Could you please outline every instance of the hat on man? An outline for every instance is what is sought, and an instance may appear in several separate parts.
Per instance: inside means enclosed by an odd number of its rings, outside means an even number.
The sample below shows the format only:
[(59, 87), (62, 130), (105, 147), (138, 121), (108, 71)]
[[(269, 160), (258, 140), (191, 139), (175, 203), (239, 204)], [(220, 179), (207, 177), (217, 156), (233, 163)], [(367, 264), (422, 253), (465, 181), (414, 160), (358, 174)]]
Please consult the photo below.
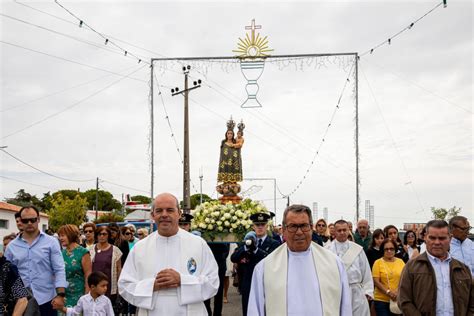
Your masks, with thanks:
[(267, 223), (270, 218), (270, 215), (267, 213), (257, 213), (252, 215), (251, 214), (250, 218), (255, 224), (262, 223)]
[(192, 219), (194, 218), (194, 216), (190, 214), (183, 213), (180, 218), (179, 220), (179, 224), (190, 224)]

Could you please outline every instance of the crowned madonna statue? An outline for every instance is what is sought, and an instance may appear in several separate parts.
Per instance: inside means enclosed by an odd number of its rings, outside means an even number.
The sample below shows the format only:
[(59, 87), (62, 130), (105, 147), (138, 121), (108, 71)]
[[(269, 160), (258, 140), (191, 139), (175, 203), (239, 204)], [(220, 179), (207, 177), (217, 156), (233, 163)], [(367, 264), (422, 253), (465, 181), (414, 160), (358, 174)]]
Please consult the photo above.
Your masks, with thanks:
[(219, 165), (218, 170), (218, 184), (216, 188), (217, 192), (223, 196), (218, 199), (223, 203), (231, 202), (237, 205), (243, 199), (237, 195), (241, 189), (239, 182), (241, 182), (243, 178), (242, 173), (242, 166), (241, 149), (244, 143), (243, 132), (245, 126), (242, 121), (237, 126), (238, 130), (236, 136), (234, 133), (235, 123), (231, 118), (227, 123), (227, 130), (225, 134), (225, 138), (221, 141)]

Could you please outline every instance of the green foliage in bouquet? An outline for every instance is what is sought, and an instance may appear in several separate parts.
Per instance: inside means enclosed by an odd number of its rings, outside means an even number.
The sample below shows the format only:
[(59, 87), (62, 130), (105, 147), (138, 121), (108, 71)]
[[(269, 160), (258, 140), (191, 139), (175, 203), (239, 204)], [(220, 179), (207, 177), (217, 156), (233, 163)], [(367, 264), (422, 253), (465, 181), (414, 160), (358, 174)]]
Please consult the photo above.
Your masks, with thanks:
[(229, 203), (224, 205), (217, 201), (206, 202), (196, 207), (192, 214), (194, 218), (191, 224), (191, 230), (197, 230), (201, 232), (203, 238), (208, 241), (221, 240), (230, 234), (234, 236), (236, 241), (241, 241), (247, 232), (251, 230), (252, 222), (249, 217), (253, 214), (262, 212), (269, 213), (267, 209), (262, 203), (249, 199), (245, 199), (239, 204), (233, 204)]

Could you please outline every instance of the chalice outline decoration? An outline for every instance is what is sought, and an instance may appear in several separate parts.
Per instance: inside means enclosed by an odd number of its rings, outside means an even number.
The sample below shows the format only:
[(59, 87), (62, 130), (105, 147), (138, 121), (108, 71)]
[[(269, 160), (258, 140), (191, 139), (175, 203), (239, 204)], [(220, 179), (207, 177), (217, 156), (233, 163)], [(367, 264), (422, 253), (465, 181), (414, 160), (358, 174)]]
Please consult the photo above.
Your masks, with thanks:
[(255, 19), (252, 19), (250, 26), (246, 26), (245, 29), (251, 31), (250, 34), (246, 33), (245, 39), (239, 38), (238, 49), (232, 51), (239, 54), (237, 56), (240, 60), (240, 65), (242, 73), (247, 81), (246, 88), (247, 98), (241, 106), (243, 108), (249, 108), (262, 107), (257, 98), (257, 94), (259, 90), (259, 87), (257, 82), (263, 73), (266, 57), (270, 56), (268, 53), (274, 50), (269, 48), (268, 43), (267, 36), (261, 37), (259, 33), (256, 34), (255, 30), (262, 29), (261, 25), (255, 25)]

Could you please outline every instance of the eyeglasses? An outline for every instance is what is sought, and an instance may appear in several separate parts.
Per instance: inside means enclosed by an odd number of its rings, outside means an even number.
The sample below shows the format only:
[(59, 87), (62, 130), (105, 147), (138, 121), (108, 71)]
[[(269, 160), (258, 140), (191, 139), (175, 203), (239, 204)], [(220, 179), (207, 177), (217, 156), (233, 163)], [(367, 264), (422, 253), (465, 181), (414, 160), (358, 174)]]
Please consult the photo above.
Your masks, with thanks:
[(413, 234), (409, 234), (408, 233), (407, 238), (413, 238), (416, 236)]
[(290, 224), (286, 226), (286, 228), (289, 232), (294, 233), (295, 233), (299, 230), (297, 229), (301, 229), (302, 232), (307, 232), (311, 230), (311, 225), (307, 223), (303, 224)]
[(453, 228), (454, 227), (462, 231), (466, 231), (467, 232), (473, 227), (469, 226), (465, 227), (458, 226), (460, 225), (453, 224)]
[(21, 218), (21, 222), (24, 224), (32, 223), (32, 224), (37, 222), (38, 220), (38, 218), (36, 217), (32, 218)]
[(132, 235), (132, 233), (128, 232), (126, 232), (125, 235)]
[(438, 240), (442, 242), (442, 241), (446, 241), (448, 238), (448, 236), (436, 236), (428, 235), (428, 239), (431, 241), (435, 241)]
[(84, 230), (84, 233), (93, 233), (93, 230)]
[(395, 248), (384, 248), (385, 253), (386, 252), (391, 251), (395, 251)]
[(317, 224), (318, 227), (326, 227), (326, 225), (324, 224)]
[(97, 235), (102, 236), (106, 236), (109, 234), (105, 232), (101, 232), (103, 233), (100, 233)]

